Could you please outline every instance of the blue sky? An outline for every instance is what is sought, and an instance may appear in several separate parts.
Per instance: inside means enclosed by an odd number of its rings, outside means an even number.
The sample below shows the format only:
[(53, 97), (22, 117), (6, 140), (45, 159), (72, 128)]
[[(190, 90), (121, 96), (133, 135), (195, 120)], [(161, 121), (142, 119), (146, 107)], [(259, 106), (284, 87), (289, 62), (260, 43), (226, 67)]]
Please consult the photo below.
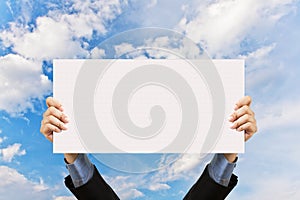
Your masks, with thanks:
[[(91, 50), (100, 42), (117, 33), (134, 28), (149, 27), (159, 27), (172, 29), (183, 33), (205, 49), (212, 58), (242, 58), (246, 60), (246, 94), (253, 96), (253, 108), (256, 113), (259, 131), (246, 145), (246, 154), (240, 156), (235, 172), (239, 177), (239, 184), (227, 199), (300, 199), (300, 193), (300, 168), (298, 140), (300, 106), (299, 79), (300, 69), (298, 65), (300, 50), (299, 44), (300, 26), (299, 0), (271, 0), (261, 1), (257, 0), (183, 1), (116, 1), (95, 1), (71, 0), (64, 2), (56, 0), (40, 1), (26, 0), (8, 0), (0, 2), (0, 166), (0, 199), (42, 199), (64, 200), (73, 199), (63, 184), (63, 177), (67, 174), (62, 155), (52, 155), (52, 146), (39, 132), (41, 117), (46, 108), (44, 98), (52, 94), (52, 60), (56, 58), (92, 58)], [(122, 172), (106, 166), (95, 159), (91, 158), (106, 179), (123, 199), (181, 199), (189, 188), (199, 176), (205, 163), (209, 158), (203, 160), (197, 155), (181, 155), (176, 162), (158, 171), (140, 174)], [(116, 161), (121, 157), (115, 156), (111, 161)], [(143, 157), (133, 157), (144, 161)]]

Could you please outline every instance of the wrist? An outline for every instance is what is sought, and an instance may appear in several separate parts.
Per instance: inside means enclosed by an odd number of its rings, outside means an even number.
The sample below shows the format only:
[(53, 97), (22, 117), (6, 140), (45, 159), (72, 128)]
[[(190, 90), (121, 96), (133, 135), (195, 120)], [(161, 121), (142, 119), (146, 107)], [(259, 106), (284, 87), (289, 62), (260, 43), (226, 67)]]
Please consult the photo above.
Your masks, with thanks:
[(65, 159), (68, 164), (73, 164), (77, 157), (78, 157), (78, 153), (65, 153), (64, 155)]
[(238, 154), (236, 153), (224, 153), (224, 156), (229, 163), (231, 163), (235, 162)]

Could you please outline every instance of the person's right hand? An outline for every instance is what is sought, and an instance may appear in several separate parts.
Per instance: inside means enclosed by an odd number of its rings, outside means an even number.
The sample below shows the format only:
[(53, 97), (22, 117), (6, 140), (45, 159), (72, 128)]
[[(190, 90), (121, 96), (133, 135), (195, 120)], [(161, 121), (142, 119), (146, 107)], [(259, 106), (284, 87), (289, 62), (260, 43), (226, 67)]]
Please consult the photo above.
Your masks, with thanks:
[(63, 108), (61, 104), (55, 99), (51, 97), (46, 98), (46, 103), (48, 107), (48, 109), (44, 112), (43, 116), (43, 120), (41, 122), (40, 132), (50, 141), (53, 142), (53, 132), (60, 132), (63, 130), (67, 130), (66, 123), (68, 123), (68, 119), (66, 115), (63, 112)]

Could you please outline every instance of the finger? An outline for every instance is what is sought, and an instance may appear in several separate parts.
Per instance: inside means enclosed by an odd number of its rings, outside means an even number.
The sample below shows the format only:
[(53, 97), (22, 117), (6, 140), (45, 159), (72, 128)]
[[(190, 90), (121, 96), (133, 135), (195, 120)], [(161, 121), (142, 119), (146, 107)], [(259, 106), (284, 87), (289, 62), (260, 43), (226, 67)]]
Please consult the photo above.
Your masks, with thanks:
[(46, 100), (46, 103), (48, 107), (54, 107), (61, 111), (63, 111), (63, 109), (62, 105), (59, 101), (52, 97), (48, 97)]
[(238, 127), (237, 130), (237, 131), (241, 132), (239, 131), (246, 131), (244, 132), (251, 135), (254, 134), (257, 130), (256, 123), (254, 122), (248, 122)]
[(249, 134), (250, 133), (245, 133), (244, 136), (244, 140), (245, 142), (249, 140), (254, 134), (255, 133)]
[(244, 124), (248, 122), (254, 123), (252, 122), (254, 122), (254, 118), (250, 115), (248, 114), (244, 114), (246, 115), (243, 115), (235, 121), (234, 122), (231, 127), (233, 129), (237, 129)]
[(51, 116), (51, 115), (55, 117), (64, 123), (68, 123), (69, 122), (68, 118), (63, 112), (52, 106), (48, 108), (44, 114), (43, 117), (46, 118), (49, 116)]
[(50, 124), (54, 126), (55, 126), (61, 130), (67, 130), (67, 128), (65, 124), (57, 118), (52, 115), (48, 116), (43, 120), (44, 125), (45, 124)]
[(245, 105), (250, 106), (252, 101), (251, 97), (249, 96), (245, 96), (241, 98), (236, 104), (234, 110), (236, 110), (240, 108)]
[(235, 112), (230, 115), (229, 120), (231, 122), (233, 122), (242, 116), (246, 114), (248, 114), (252, 116), (254, 116), (254, 112), (252, 111), (248, 105), (245, 105), (243, 106), (235, 111)]
[(44, 136), (46, 138), (50, 141), (53, 142), (53, 132), (57, 132), (58, 133), (62, 131), (57, 127), (49, 123), (48, 124), (44, 124), (43, 127), (42, 125), (40, 131)]
[(50, 123), (46, 123), (42, 125), (40, 129), (40, 132), (46, 137), (48, 135), (53, 134), (53, 132), (61, 132), (62, 130), (58, 127)]

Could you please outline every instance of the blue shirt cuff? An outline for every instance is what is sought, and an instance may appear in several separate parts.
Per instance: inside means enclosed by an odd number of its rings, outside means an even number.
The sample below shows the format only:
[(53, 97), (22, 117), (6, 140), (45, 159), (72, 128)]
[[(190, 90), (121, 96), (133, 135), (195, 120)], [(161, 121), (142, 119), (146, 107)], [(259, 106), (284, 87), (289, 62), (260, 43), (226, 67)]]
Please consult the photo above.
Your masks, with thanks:
[(215, 154), (212, 160), (208, 166), (208, 169), (210, 177), (217, 183), (223, 186), (227, 187), (229, 183), (234, 169), (236, 165), (236, 161), (232, 163), (228, 162), (224, 155), (222, 154)]
[(79, 154), (74, 163), (70, 164), (66, 164), (66, 166), (68, 170), (75, 188), (79, 187), (83, 185), (89, 181), (92, 177), (94, 172), (94, 167), (93, 165), (88, 158), (86, 154)]

